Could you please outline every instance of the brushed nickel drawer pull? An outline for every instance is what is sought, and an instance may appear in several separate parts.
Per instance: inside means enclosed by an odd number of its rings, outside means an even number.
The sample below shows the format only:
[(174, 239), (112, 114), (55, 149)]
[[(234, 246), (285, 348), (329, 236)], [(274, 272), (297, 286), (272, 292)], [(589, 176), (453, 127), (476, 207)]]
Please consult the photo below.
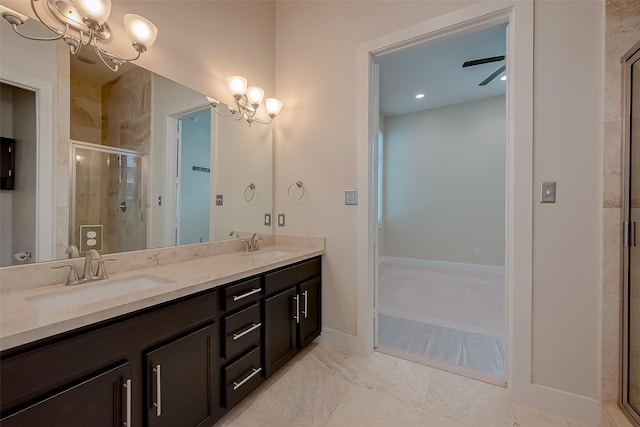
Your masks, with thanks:
[(235, 391), (242, 386), (261, 371), (261, 367), (257, 368), (253, 368), (253, 371), (248, 376), (238, 383), (236, 382), (233, 383), (233, 390)]
[(308, 317), (308, 290), (306, 290), (303, 292), (304, 300), (304, 309), (303, 314), (305, 319), (309, 318)]
[(162, 397), (161, 394), (161, 367), (159, 363), (153, 370), (156, 374), (156, 400), (153, 404), (156, 408), (156, 415), (157, 417), (161, 416), (162, 412), (162, 405), (161, 401)]
[(296, 295), (293, 297), (296, 302), (296, 313), (294, 316), (295, 321), (296, 319), (296, 323), (300, 323), (300, 299), (299, 295)]
[(247, 297), (255, 294), (261, 292), (261, 288), (255, 288), (250, 291), (244, 294), (238, 295), (234, 295), (233, 297), (233, 301), (235, 302)]
[(235, 332), (233, 335), (233, 339), (234, 341), (239, 339), (251, 332), (261, 327), (261, 323), (253, 323), (250, 327), (240, 333), (236, 334)]
[(126, 421), (125, 425), (128, 427), (132, 427), (131, 418), (131, 397), (132, 399), (131, 384), (132, 380), (131, 379), (127, 379), (125, 383), (123, 384), (126, 389)]

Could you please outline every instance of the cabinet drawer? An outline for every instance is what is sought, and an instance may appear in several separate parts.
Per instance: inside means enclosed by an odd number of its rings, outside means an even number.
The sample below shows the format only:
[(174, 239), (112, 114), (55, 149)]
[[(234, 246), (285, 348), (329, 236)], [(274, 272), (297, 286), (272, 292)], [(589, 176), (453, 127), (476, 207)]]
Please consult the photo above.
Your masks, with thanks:
[(271, 273), (265, 274), (265, 294), (270, 295), (298, 284), (320, 274), (321, 272), (321, 263), (320, 258), (314, 258), (314, 259)]
[(226, 316), (224, 323), (224, 334), (225, 338), (223, 356), (225, 359), (230, 360), (239, 354), (249, 349), (254, 346), (260, 346), (261, 332), (262, 331), (260, 305), (257, 303), (231, 315)]
[(259, 346), (236, 361), (226, 366), (223, 370), (223, 375), (225, 387), (225, 405), (228, 410), (234, 406), (260, 384), (263, 380), (261, 373), (262, 369), (260, 358), (260, 348)]
[(257, 277), (257, 278), (252, 279), (224, 287), (223, 296), (225, 304), (225, 310), (230, 311), (258, 301), (261, 297), (262, 291), (261, 278)]

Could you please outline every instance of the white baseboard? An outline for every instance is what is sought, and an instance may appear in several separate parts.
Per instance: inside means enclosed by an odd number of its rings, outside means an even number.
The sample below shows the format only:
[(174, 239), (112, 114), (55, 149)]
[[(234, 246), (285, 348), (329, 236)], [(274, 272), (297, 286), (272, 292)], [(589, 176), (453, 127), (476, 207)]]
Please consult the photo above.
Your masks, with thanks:
[(602, 415), (602, 405), (598, 400), (584, 396), (571, 393), (536, 384), (531, 384), (518, 391), (509, 388), (512, 400), (515, 402), (540, 409), (547, 412), (553, 413), (572, 420), (577, 421), (588, 426), (598, 427), (601, 423)]
[(337, 347), (345, 351), (356, 354), (367, 355), (370, 353), (363, 344), (362, 340), (359, 340), (358, 337), (331, 329), (323, 327), (320, 339), (321, 343)]
[(384, 256), (379, 258), (379, 263), (383, 263), (431, 268), (435, 268), (447, 270), (453, 270), (477, 273), (480, 274), (497, 274), (504, 275), (506, 269), (502, 266), (495, 266), (479, 264), (462, 263), (434, 260), (408, 258), (390, 257)]

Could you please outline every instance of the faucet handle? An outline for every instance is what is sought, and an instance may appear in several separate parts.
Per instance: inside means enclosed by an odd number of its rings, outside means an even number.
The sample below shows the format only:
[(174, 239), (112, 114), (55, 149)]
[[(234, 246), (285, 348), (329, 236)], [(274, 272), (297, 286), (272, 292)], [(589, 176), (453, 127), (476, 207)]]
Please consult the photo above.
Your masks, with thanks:
[(104, 262), (109, 261), (114, 261), (118, 259), (116, 258), (110, 258), (106, 259), (100, 258), (98, 261), (98, 265), (96, 274), (95, 278), (99, 280), (102, 279), (107, 279), (108, 277), (105, 266), (104, 267)]
[(74, 264), (65, 264), (63, 265), (50, 267), (53, 269), (58, 269), (62, 268), (69, 267), (69, 274), (67, 280), (65, 284), (67, 286), (76, 285), (80, 283), (80, 281), (77, 266)]

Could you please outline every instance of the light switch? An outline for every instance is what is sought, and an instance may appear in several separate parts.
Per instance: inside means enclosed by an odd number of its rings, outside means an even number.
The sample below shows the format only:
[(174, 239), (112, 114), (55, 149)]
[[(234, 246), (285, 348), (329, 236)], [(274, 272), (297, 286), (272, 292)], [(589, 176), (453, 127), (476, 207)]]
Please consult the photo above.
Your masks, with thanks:
[(216, 195), (216, 206), (223, 206), (223, 195)]
[(271, 226), (271, 213), (265, 213), (264, 218), (264, 225), (267, 226)]
[(540, 190), (540, 203), (556, 203), (556, 182), (542, 182)]
[(278, 215), (278, 226), (282, 227), (285, 226), (285, 214), (281, 213), (279, 214)]
[(345, 205), (357, 205), (358, 203), (358, 191), (356, 190), (346, 190), (345, 193)]

